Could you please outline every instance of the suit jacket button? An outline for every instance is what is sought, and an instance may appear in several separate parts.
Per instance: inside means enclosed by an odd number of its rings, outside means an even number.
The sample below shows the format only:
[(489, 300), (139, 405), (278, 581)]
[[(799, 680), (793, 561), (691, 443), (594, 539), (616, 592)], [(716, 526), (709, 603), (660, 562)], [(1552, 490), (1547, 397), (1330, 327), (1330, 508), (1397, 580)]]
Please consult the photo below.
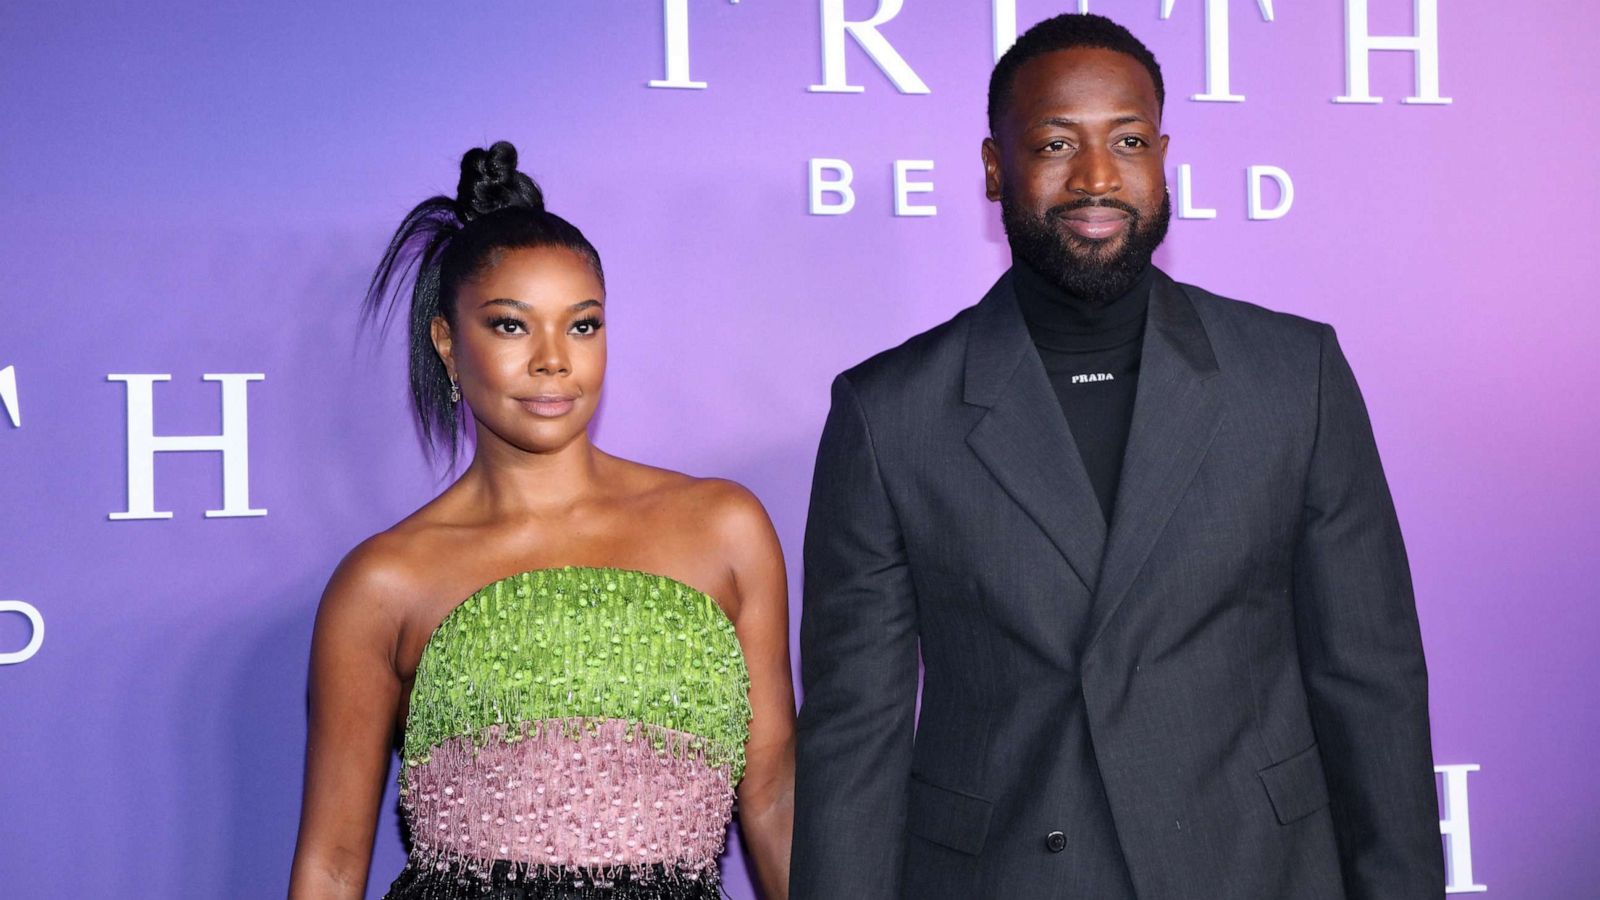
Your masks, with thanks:
[(1066, 837), (1064, 833), (1060, 831), (1053, 831), (1046, 836), (1046, 845), (1049, 851), (1056, 853), (1062, 852), (1066, 847)]

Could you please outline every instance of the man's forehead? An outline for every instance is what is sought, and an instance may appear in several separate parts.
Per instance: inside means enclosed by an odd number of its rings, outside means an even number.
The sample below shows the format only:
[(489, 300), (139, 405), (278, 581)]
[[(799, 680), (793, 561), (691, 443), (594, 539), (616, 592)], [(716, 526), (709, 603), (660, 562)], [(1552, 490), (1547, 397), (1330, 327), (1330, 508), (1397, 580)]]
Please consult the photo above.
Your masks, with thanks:
[(1122, 52), (1101, 48), (1072, 48), (1046, 53), (1027, 61), (1017, 71), (1011, 94), (1011, 113), (1014, 120), (1027, 127), (1037, 118), (1062, 112), (1069, 108), (1104, 110), (1110, 107), (1122, 107), (1124, 112), (1138, 110), (1154, 120), (1159, 111), (1154, 82), (1148, 71), (1138, 60)]

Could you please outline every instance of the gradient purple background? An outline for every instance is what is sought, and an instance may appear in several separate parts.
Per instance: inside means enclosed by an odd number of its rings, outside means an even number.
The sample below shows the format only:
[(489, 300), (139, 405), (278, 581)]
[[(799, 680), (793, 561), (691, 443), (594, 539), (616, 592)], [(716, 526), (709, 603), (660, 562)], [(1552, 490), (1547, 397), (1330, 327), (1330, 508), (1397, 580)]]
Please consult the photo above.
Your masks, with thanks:
[[(977, 153), (992, 43), (988, 1), (914, 0), (884, 32), (933, 91), (901, 96), (854, 45), (847, 54), (859, 95), (807, 93), (821, 78), (817, 3), (798, 0), (692, 1), (693, 74), (709, 91), (647, 90), (663, 73), (661, 7), (655, 0), (590, 0), (561, 4), (13, 4), (0, 16), (1, 366), (15, 365), (23, 428), (0, 422), (0, 599), (25, 599), (44, 614), (48, 638), (33, 660), (0, 668), (0, 892), (9, 897), (281, 897), (299, 815), (307, 644), (320, 586), (345, 550), (423, 503), (442, 486), (408, 426), (398, 334), (377, 348), (356, 327), (363, 283), (402, 212), (429, 193), (451, 190), (461, 151), (502, 137), (515, 141), (556, 208), (588, 231), (608, 265), (611, 371), (596, 440), (613, 453), (745, 483), (765, 501), (786, 546), (795, 590), (812, 455), (835, 372), (973, 304), (1008, 262), (996, 210), (983, 200)], [(1475, 874), (1494, 897), (1591, 897), (1600, 883), (1600, 786), (1591, 775), (1600, 732), (1596, 534), (1600, 312), (1596, 312), (1598, 5), (1441, 0), (1442, 89), (1453, 106), (1401, 106), (1412, 87), (1410, 54), (1376, 54), (1371, 75), (1383, 106), (1333, 105), (1344, 84), (1342, 3), (1281, 3), (1270, 25), (1244, 0), (1233, 6), (1233, 87), (1246, 104), (1194, 103), (1204, 70), (1200, 0), (1182, 0), (1172, 21), (1157, 20), (1158, 0), (1096, 0), (1152, 45), (1168, 76), (1169, 175), (1192, 163), (1198, 203), (1220, 209), (1216, 221), (1177, 221), (1157, 261), (1182, 281), (1334, 323), (1365, 389), (1411, 552), (1432, 677), (1436, 761), (1482, 765), (1470, 778)], [(220, 394), (202, 372), (265, 372), (250, 388), (251, 498), (266, 518), (203, 519), (221, 500), (216, 454), (159, 454), (155, 491), (171, 521), (108, 522), (125, 504), (124, 390), (111, 372), (173, 374), (154, 394), (158, 434), (217, 432)], [(845, 218), (806, 215), (808, 158), (843, 157), (856, 167), (857, 209)], [(1277, 164), (1294, 176), (1298, 200), (1282, 221), (1246, 221), (1244, 169)], [(894, 218), (890, 174), (895, 158), (935, 160), (935, 219)], [(403, 862), (390, 796), (368, 894), (377, 897)], [(1375, 34), (1410, 30), (1410, 1), (1371, 0)], [(1020, 0), (1022, 26), (1074, 5), (1064, 0)], [(0, 650), (27, 640), (22, 617), (0, 614)], [(726, 868), (733, 897), (751, 897), (736, 851)]]

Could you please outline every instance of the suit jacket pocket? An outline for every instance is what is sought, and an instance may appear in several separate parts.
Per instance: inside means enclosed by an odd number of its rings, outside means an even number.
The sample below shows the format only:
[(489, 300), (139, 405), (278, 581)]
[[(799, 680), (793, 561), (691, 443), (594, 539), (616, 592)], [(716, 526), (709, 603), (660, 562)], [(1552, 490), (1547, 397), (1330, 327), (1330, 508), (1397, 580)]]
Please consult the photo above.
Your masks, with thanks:
[(986, 837), (993, 805), (988, 800), (931, 784), (913, 775), (909, 785), (907, 829), (909, 833), (944, 847), (974, 856), (981, 853)]
[(1286, 825), (1305, 817), (1327, 806), (1330, 801), (1323, 767), (1317, 745), (1313, 743), (1309, 748), (1258, 772), (1279, 822)]

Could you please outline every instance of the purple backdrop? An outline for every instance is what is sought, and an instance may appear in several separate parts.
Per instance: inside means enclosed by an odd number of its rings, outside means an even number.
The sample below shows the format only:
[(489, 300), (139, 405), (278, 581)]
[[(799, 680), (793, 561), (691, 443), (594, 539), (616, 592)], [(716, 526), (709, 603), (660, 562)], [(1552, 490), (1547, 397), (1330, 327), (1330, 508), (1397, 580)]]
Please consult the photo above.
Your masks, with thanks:
[[(855, 93), (823, 93), (823, 2), (686, 0), (693, 90), (648, 88), (667, 73), (662, 2), (590, 0), (580, 4), (13, 4), (0, 19), (0, 253), (0, 654), (0, 855), (0, 892), (11, 898), (282, 896), (299, 810), (307, 646), (318, 591), (343, 551), (428, 500), (444, 477), (425, 462), (408, 424), (398, 341), (373, 348), (356, 327), (363, 283), (400, 215), (425, 194), (453, 189), (455, 161), (467, 146), (510, 138), (557, 208), (584, 228), (606, 256), (612, 365), (597, 440), (614, 453), (748, 484), (766, 503), (785, 543), (795, 588), (811, 461), (833, 373), (974, 303), (1008, 261), (996, 210), (983, 200), (978, 156), (995, 5), (983, 0), (911, 0), (881, 31), (931, 93), (903, 94), (854, 39), (842, 54)], [(1600, 734), (1596, 539), (1600, 334), (1595, 97), (1600, 6), (1439, 0), (1439, 84), (1450, 105), (1414, 104), (1413, 52), (1371, 55), (1372, 104), (1345, 104), (1347, 0), (1228, 4), (1231, 88), (1244, 103), (1206, 102), (1206, 0), (1179, 0), (1165, 21), (1158, 0), (1093, 0), (1149, 42), (1168, 73), (1169, 178), (1191, 165), (1191, 206), (1216, 209), (1215, 219), (1180, 218), (1158, 260), (1182, 281), (1334, 323), (1364, 386), (1410, 547), (1432, 677), (1437, 762), (1482, 767), (1468, 775), (1472, 879), (1497, 897), (1586, 896), (1600, 879), (1600, 786), (1587, 776)], [(153, 387), (155, 434), (219, 433), (224, 389), (205, 374), (261, 373), (248, 387), (248, 501), (267, 516), (205, 517), (223, 504), (219, 453), (157, 453), (154, 520), (110, 520), (128, 505), (128, 386), (108, 374), (171, 374)], [(857, 203), (847, 216), (808, 214), (808, 160), (848, 160)], [(1294, 181), (1293, 207), (1277, 220), (1247, 219), (1247, 167), (1280, 166)], [(911, 195), (937, 216), (895, 216), (893, 165), (899, 159), (933, 161), (932, 192)], [(377, 896), (403, 862), (389, 797), (368, 895)], [(1412, 0), (1370, 0), (1372, 34), (1412, 32)], [(1068, 0), (1020, 0), (1021, 25), (1076, 6)], [(727, 864), (733, 897), (751, 897), (736, 850)], [(868, 19), (879, 0), (848, 0), (849, 18)], [(34, 612), (46, 634), (25, 661)]]

